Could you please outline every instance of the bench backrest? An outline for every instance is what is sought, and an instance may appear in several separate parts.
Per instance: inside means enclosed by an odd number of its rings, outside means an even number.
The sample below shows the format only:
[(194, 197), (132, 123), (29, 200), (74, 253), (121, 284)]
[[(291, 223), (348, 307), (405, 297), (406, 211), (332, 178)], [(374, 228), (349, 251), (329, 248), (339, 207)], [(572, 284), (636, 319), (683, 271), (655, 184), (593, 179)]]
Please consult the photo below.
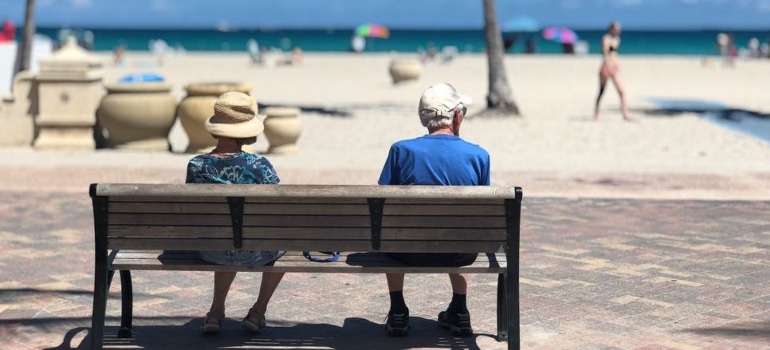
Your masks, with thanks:
[(186, 250), (222, 250), (231, 249), (276, 250), (439, 252), (505, 252), (510, 245), (517, 250), (520, 221), (521, 188), (432, 186), (282, 185), (151, 184), (94, 184), (89, 191), (93, 200), (97, 246), (103, 245), (105, 249)]

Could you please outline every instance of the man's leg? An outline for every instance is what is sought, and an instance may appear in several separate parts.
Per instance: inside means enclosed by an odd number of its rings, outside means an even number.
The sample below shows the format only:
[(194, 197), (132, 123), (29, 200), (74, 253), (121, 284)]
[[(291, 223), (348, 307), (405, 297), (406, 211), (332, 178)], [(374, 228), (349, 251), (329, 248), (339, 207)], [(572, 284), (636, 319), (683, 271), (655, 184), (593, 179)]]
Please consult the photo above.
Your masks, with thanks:
[(450, 281), (452, 286), (453, 296), (451, 301), (446, 311), (439, 313), (438, 320), (440, 325), (450, 330), (455, 336), (469, 336), (473, 334), (471, 325), (469, 312), (467, 308), (467, 277), (463, 274), (449, 274)]
[(386, 331), (388, 335), (395, 336), (402, 336), (406, 335), (408, 330), (409, 312), (403, 297), (404, 277), (404, 273), (388, 273), (386, 275), (391, 303), (386, 322)]

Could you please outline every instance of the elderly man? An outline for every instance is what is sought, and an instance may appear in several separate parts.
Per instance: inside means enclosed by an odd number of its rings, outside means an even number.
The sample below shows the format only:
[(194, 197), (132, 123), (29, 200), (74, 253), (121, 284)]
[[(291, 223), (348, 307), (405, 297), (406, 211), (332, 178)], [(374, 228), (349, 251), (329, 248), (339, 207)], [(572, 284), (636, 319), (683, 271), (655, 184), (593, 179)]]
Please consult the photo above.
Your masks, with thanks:
[[(382, 185), (433, 185), (456, 186), (488, 186), (490, 182), (490, 161), (488, 153), (480, 147), (462, 140), (459, 136), (460, 127), (471, 99), (461, 94), (450, 84), (441, 83), (429, 87), (423, 94), (419, 103), (418, 112), (422, 125), (428, 129), (428, 134), (417, 138), (399, 141), (392, 145), (378, 183)], [(453, 297), (446, 311), (439, 313), (437, 322), (457, 336), (472, 336), (470, 317), (466, 304), (467, 281), (465, 275), (457, 274), (449, 274), (453, 292)], [(402, 336), (407, 335), (409, 322), (409, 311), (403, 297), (404, 274), (392, 274), (386, 274), (391, 303), (386, 322), (387, 335)], [(472, 264), (477, 254), (463, 254), (393, 253), (392, 257), (407, 264), (418, 266), (462, 266)]]

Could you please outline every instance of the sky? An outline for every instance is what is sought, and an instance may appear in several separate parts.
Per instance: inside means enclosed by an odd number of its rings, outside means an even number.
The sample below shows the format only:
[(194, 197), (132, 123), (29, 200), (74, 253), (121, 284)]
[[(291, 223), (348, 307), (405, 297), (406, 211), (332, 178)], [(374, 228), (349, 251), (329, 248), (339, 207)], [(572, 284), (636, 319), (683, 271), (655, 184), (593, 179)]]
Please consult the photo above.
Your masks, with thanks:
[[(36, 25), (51, 27), (84, 27), (157, 28), (180, 27), (213, 28), (350, 28), (363, 23), (377, 23), (393, 28), (477, 29), (483, 26), (483, 0), (36, 0)], [(619, 20), (625, 29), (770, 29), (770, 0), (496, 0), (498, 17), (501, 22), (518, 15), (526, 15), (535, 19), (542, 25), (562, 25), (580, 29), (604, 28), (613, 20)], [(0, 17), (22, 24), (24, 15), (25, 0), (1, 0)]]

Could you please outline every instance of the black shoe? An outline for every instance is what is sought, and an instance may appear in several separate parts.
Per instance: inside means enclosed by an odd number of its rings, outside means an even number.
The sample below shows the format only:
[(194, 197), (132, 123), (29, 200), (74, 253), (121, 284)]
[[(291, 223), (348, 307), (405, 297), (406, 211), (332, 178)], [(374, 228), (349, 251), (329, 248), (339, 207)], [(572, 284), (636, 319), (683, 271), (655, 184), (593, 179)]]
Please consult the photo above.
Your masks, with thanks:
[(461, 337), (471, 336), (473, 332), (471, 325), (470, 317), (469, 313), (455, 314), (451, 313), (448, 311), (441, 311), (438, 316), (438, 321), (439, 325), (450, 330), (453, 335)]
[(406, 336), (408, 331), (409, 315), (408, 309), (403, 313), (397, 313), (389, 312), (386, 321), (386, 331), (389, 336)]

